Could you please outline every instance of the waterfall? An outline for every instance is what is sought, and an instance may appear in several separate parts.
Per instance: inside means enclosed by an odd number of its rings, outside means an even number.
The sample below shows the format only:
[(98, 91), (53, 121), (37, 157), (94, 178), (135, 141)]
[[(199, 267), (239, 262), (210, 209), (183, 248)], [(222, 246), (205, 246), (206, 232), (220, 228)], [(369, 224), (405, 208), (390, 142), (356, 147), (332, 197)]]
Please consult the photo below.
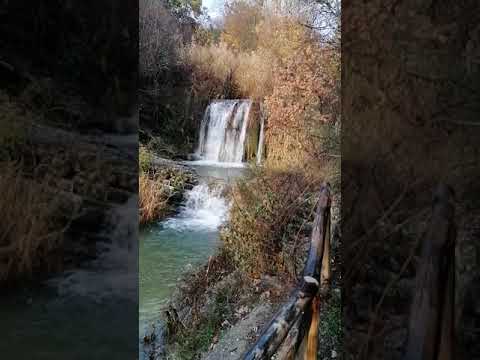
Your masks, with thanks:
[(257, 156), (256, 154), (257, 160), (257, 165), (260, 165), (262, 160), (263, 151), (264, 135), (264, 118), (263, 113), (261, 117), (260, 130), (259, 141), (257, 151)]
[(200, 129), (199, 144), (196, 154), (200, 159), (213, 162), (234, 163), (241, 163), (244, 156), (244, 149), (247, 132), (250, 110), (252, 103), (250, 100), (222, 100), (210, 103), (205, 112)]

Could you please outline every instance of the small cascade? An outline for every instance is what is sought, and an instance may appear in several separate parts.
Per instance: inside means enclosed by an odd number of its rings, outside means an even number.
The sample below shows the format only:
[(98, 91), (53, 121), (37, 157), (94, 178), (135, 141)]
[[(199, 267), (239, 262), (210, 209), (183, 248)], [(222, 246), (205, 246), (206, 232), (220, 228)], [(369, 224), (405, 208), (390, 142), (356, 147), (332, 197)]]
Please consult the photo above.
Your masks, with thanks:
[(261, 116), (260, 129), (259, 140), (258, 145), (256, 159), (257, 157), (257, 165), (260, 165), (262, 161), (263, 152), (264, 134), (264, 118), (265, 117)]
[(164, 222), (164, 227), (177, 230), (191, 229), (200, 230), (215, 230), (222, 224), (225, 219), (228, 209), (228, 203), (222, 193), (224, 189), (223, 184), (208, 184), (203, 181), (185, 194), (185, 201), (178, 215)]
[(207, 108), (201, 125), (199, 139), (199, 145), (196, 154), (200, 159), (213, 162), (232, 163), (242, 163), (244, 154), (245, 141), (247, 134), (250, 111), (252, 104), (251, 100), (222, 100), (212, 102)]

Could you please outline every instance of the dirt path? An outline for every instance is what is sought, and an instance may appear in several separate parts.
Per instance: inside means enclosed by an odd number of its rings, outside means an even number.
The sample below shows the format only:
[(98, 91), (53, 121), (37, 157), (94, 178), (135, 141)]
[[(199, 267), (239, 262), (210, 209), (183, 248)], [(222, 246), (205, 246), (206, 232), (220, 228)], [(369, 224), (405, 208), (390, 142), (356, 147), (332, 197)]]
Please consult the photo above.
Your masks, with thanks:
[(269, 303), (257, 305), (249, 314), (227, 330), (223, 332), (218, 343), (214, 344), (212, 350), (202, 356), (202, 360), (210, 360), (239, 359), (244, 352), (248, 350), (248, 348), (251, 344), (252, 340), (256, 338), (260, 333), (263, 327), (271, 318), (274, 311), (273, 306)]

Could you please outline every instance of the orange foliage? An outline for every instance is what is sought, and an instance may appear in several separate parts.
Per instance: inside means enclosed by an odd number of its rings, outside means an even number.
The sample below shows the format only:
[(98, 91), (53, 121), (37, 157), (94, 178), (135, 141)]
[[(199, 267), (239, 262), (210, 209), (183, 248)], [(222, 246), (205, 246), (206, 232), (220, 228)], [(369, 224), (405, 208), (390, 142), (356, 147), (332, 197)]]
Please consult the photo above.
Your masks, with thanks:
[(256, 49), (257, 45), (257, 39), (256, 28), (263, 18), (261, 6), (254, 4), (236, 0), (229, 3), (225, 4), (224, 28), (221, 37), (222, 41), (230, 47), (236, 50), (247, 51)]
[(275, 66), (273, 73), (273, 92), (265, 98), (265, 103), (268, 113), (268, 125), (266, 133), (266, 143), (269, 150), (268, 160), (271, 165), (280, 165), (285, 163), (302, 165), (304, 161), (318, 157), (319, 137), (322, 124), (335, 121), (339, 111), (339, 55), (327, 48), (323, 48), (313, 44), (308, 44)]

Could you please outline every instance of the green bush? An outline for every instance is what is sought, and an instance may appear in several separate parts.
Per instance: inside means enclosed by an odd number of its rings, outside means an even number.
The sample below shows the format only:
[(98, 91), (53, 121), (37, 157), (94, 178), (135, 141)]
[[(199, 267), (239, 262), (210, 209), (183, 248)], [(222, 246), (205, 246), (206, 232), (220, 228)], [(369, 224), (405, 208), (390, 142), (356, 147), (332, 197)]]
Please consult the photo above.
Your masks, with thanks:
[(140, 145), (139, 150), (139, 170), (144, 173), (147, 173), (150, 169), (153, 158), (153, 154), (142, 145)]

